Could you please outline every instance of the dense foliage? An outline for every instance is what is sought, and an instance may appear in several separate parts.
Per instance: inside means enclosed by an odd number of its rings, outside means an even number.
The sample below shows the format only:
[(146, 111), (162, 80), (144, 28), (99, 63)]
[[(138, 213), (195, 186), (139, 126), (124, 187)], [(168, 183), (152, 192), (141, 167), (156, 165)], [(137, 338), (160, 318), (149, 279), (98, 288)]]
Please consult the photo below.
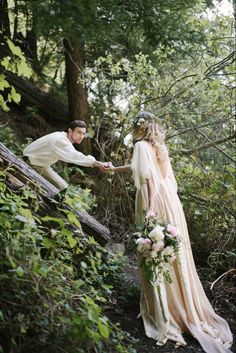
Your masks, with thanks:
[[(110, 55), (98, 59), (92, 68), (87, 68), (88, 82), (94, 78), (96, 84), (92, 88), (91, 105), (94, 109), (93, 122), (97, 129), (97, 146), (104, 159), (110, 158), (116, 165), (130, 161), (131, 150), (128, 141), (132, 118), (140, 109), (151, 110), (159, 117), (159, 121), (166, 131), (166, 138), (179, 186), (179, 193), (185, 208), (195, 256), (200, 265), (209, 265), (211, 274), (215, 276), (235, 265), (235, 243), (234, 239), (235, 207), (234, 171), (235, 159), (233, 144), (235, 138), (234, 121), (234, 102), (235, 98), (233, 77), (235, 54), (232, 50), (232, 36), (220, 37), (220, 32), (231, 34), (231, 19), (216, 17), (214, 21), (214, 30), (209, 32), (207, 41), (202, 42), (198, 55), (174, 62), (165, 56), (160, 60), (162, 53), (156, 50), (156, 61), (141, 53), (135, 56), (133, 63), (126, 59), (116, 60)], [(108, 207), (114, 211), (109, 214), (111, 224), (121, 235), (130, 228), (130, 216), (133, 212), (133, 203), (129, 201), (132, 194), (131, 179), (122, 179), (122, 177), (110, 176), (106, 181), (102, 180), (98, 188), (101, 192), (101, 203), (105, 194), (113, 193), (115, 197), (108, 200)], [(123, 218), (127, 219), (125, 230), (120, 227)], [(106, 93), (94, 97), (96, 90)], [(105, 111), (102, 115), (98, 108), (102, 106)], [(206, 25), (208, 20), (204, 18), (202, 24)], [(117, 205), (114, 205), (117, 193)], [(117, 223), (113, 221), (117, 216)], [(99, 209), (101, 216), (103, 210)]]
[[(104, 309), (108, 309), (112, 304), (112, 288), (111, 284), (118, 281), (118, 274), (122, 273), (121, 263), (119, 259), (99, 246), (92, 238), (86, 240), (80, 232), (76, 234), (69, 230), (62, 219), (47, 216), (40, 218), (34, 215), (38, 208), (37, 196), (25, 188), (20, 195), (15, 194), (7, 187), (6, 175), (1, 171), (0, 188), (0, 236), (1, 247), (0, 316), (0, 347), (3, 352), (56, 352), (60, 351), (73, 352), (134, 352), (129, 346), (130, 338), (104, 315)], [(78, 221), (73, 217), (73, 213), (67, 213), (68, 219), (79, 227)]]
[(9, 83), (4, 72), (6, 70), (13, 73), (18, 74), (16, 75), (29, 78), (32, 73), (31, 67), (27, 64), (26, 59), (20, 47), (14, 45), (14, 43), (9, 39), (7, 39), (7, 43), (9, 51), (9, 55), (5, 56), (0, 62), (0, 91), (5, 92), (7, 89), (7, 95), (0, 94), (0, 106), (4, 111), (9, 111), (8, 103), (13, 102), (19, 104), (21, 98), (20, 94), (16, 92), (15, 87)]

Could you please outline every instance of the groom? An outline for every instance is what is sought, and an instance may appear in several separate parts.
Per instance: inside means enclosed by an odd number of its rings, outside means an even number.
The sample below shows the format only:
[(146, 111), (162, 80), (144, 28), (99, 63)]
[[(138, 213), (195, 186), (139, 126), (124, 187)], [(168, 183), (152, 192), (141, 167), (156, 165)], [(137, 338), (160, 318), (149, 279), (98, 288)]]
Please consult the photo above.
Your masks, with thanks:
[(70, 122), (65, 131), (57, 131), (44, 136), (34, 141), (23, 150), (23, 156), (29, 157), (29, 161), (33, 168), (55, 186), (64, 194), (68, 186), (64, 179), (59, 176), (51, 167), (55, 163), (60, 160), (69, 163), (75, 164), (79, 166), (90, 167), (98, 167), (103, 173), (106, 169), (107, 164), (96, 160), (92, 155), (85, 155), (74, 148), (73, 144), (80, 144), (85, 137), (86, 129), (86, 122), (79, 120), (75, 120)]

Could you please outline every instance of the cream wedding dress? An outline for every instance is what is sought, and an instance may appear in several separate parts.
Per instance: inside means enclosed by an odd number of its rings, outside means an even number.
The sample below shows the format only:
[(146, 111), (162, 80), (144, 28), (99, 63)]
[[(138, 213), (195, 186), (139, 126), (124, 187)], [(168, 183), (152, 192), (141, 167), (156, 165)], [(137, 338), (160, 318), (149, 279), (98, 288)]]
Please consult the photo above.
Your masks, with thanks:
[(187, 332), (197, 339), (206, 353), (228, 353), (232, 351), (228, 350), (232, 343), (232, 334), (226, 321), (215, 313), (204, 291), (196, 270), (193, 257), (184, 213), (177, 192), (177, 185), (173, 173), (166, 145), (162, 145), (158, 152), (158, 158), (152, 145), (148, 142), (143, 140), (136, 143), (134, 149), (131, 166), (135, 183), (137, 189), (136, 198), (136, 224), (141, 225), (144, 220), (144, 211), (148, 209), (148, 193), (146, 179), (152, 178), (155, 190), (155, 211), (159, 219), (176, 226), (181, 239), (179, 257), (174, 263), (173, 268), (174, 283), (162, 282), (160, 286), (162, 303), (167, 321), (164, 320), (158, 295), (157, 288), (150, 285), (145, 278), (141, 269), (140, 272), (141, 289), (140, 308), (140, 314), (143, 319), (145, 332), (147, 336), (156, 340), (158, 345), (163, 345), (169, 339), (176, 342), (176, 347), (182, 345), (187, 345), (181, 333)]

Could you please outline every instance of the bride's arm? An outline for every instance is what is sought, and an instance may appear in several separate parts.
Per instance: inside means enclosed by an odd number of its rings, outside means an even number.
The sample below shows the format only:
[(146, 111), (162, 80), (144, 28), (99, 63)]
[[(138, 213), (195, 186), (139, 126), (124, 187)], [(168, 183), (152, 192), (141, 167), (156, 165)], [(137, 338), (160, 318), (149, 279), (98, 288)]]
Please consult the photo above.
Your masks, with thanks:
[(148, 194), (149, 206), (148, 210), (146, 214), (146, 218), (154, 217), (155, 216), (154, 205), (154, 185), (152, 177), (151, 177), (147, 179), (146, 178), (147, 184)]
[(127, 172), (131, 171), (131, 164), (128, 165), (120, 166), (117, 167), (113, 166), (111, 168), (112, 171), (119, 172)]

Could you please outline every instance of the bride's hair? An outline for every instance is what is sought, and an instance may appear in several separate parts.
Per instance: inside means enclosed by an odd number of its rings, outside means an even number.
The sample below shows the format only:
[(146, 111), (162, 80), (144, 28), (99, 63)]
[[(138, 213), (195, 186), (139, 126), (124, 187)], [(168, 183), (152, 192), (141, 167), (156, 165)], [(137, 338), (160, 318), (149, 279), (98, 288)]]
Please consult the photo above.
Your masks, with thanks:
[(149, 142), (155, 147), (158, 149), (161, 145), (165, 143), (165, 134), (163, 128), (158, 124), (156, 116), (150, 112), (146, 111), (141, 111), (134, 119), (134, 130), (139, 131), (139, 137), (141, 137), (137, 140), (145, 140)]

